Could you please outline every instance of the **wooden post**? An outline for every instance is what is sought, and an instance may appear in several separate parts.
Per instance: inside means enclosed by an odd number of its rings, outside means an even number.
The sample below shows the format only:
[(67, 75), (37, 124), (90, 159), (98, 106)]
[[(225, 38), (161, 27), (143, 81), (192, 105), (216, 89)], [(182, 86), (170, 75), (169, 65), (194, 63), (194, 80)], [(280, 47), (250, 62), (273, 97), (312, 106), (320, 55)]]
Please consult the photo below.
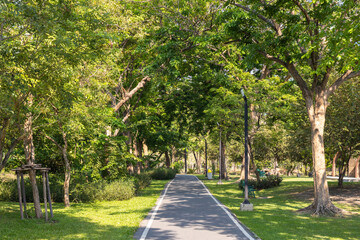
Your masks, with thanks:
[(25, 189), (24, 178), (22, 170), (20, 173), (21, 177), (21, 186), (23, 203), (25, 216), (28, 217), (26, 207), (26, 194)]
[(49, 185), (48, 172), (46, 172), (46, 179), (47, 187), (48, 199), (50, 211), (50, 215), (52, 219), (53, 217), (53, 212), (51, 198), (50, 187)]
[(18, 190), (19, 200), (20, 209), (21, 219), (24, 219), (22, 204), (22, 200), (21, 189), (20, 178), (19, 173), (20, 172), (16, 171), (17, 177), (17, 186)]
[(47, 190), (46, 177), (45, 170), (42, 171), (43, 183), (43, 193), (44, 197), (43, 195), (44, 200), (45, 216), (45, 220), (48, 221), (47, 203), (47, 198), (46, 193), (47, 195)]

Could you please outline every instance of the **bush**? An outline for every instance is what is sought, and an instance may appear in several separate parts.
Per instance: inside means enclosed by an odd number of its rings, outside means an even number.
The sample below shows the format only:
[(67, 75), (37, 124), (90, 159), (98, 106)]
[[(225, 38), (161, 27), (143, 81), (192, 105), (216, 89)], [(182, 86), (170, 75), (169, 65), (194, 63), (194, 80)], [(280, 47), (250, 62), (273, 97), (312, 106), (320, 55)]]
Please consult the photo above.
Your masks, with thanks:
[[(259, 182), (255, 180), (248, 180), (248, 185), (252, 186), (256, 189), (258, 190), (271, 188), (274, 187), (279, 186), (282, 181), (282, 177), (275, 175), (269, 175), (271, 176), (262, 177)], [(243, 181), (240, 181), (239, 186), (240, 189), (243, 190)]]
[(153, 170), (151, 174), (151, 178), (157, 180), (167, 180), (175, 178), (176, 174), (176, 170), (175, 169), (167, 168), (158, 168), (154, 170)]
[(79, 202), (86, 202), (103, 201), (124, 200), (129, 199), (133, 197), (135, 193), (134, 183), (130, 181), (124, 181), (118, 180), (113, 182), (109, 183), (102, 181), (95, 182), (83, 184), (77, 184), (71, 192), (71, 197), (72, 201)]
[[(17, 180), (12, 180), (8, 181), (0, 181), (0, 201), (9, 201), (16, 202), (18, 201), (18, 197)], [(51, 197), (52, 201), (58, 202), (62, 202), (63, 200), (63, 184), (56, 181), (53, 181), (51, 177), (49, 177), (50, 183), (49, 182), (50, 186)], [(33, 202), (33, 196), (32, 189), (29, 178), (24, 178), (26, 202)], [(37, 183), (39, 194), (40, 199), (42, 202), (43, 196), (43, 190), (42, 177), (37, 176)]]
[(104, 187), (105, 183), (106, 182), (93, 182), (89, 183), (81, 184), (76, 184), (74, 188), (70, 190), (70, 197), (71, 201), (78, 202), (92, 202), (96, 200), (98, 192)]
[(184, 162), (180, 161), (176, 162), (174, 162), (171, 167), (174, 169), (175, 169), (176, 173), (180, 173), (180, 172), (184, 167), (185, 166)]
[(136, 192), (143, 189), (147, 187), (151, 184), (152, 179), (150, 173), (146, 172), (147, 173), (143, 173), (136, 175), (135, 174), (134, 183), (134, 184)]
[(17, 188), (16, 181), (4, 181), (0, 180), (0, 201), (11, 201), (11, 199), (16, 195), (17, 197)]
[(129, 181), (124, 181), (118, 180), (105, 185), (104, 187), (96, 196), (96, 200), (111, 201), (116, 201), (126, 200), (132, 198), (135, 194), (135, 190), (133, 182)]

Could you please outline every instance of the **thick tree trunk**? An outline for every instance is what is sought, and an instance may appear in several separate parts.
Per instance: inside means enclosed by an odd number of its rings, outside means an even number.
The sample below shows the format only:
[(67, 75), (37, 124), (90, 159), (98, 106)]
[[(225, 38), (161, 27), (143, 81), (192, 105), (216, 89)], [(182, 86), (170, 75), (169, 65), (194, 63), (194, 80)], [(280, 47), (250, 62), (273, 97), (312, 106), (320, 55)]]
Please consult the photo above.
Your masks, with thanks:
[(311, 124), (312, 156), (313, 160), (314, 176), (314, 202), (308, 207), (302, 210), (309, 211), (315, 215), (333, 215), (341, 212), (341, 210), (335, 207), (332, 203), (330, 199), (328, 184), (327, 182), (324, 146), (324, 134), (325, 118), (327, 103), (323, 92), (319, 92), (316, 97), (314, 105), (313, 103), (313, 99), (308, 98), (304, 100), (306, 100), (308, 113), (310, 120)]
[(336, 162), (340, 155), (340, 152), (337, 152), (334, 157), (333, 159), (332, 166), (332, 176), (335, 177), (336, 175)]
[[(33, 141), (32, 120), (32, 114), (28, 113), (27, 117), (24, 124), (24, 131), (25, 135), (24, 142), (24, 147), (25, 157), (27, 164), (35, 164), (35, 149)], [(36, 180), (36, 174), (35, 170), (30, 170), (29, 172), (29, 176), (32, 188), (34, 204), (34, 206), (36, 218), (41, 218), (42, 216), (42, 210), (41, 212), (39, 193)], [(31, 99), (29, 103), (30, 104), (32, 104)]]

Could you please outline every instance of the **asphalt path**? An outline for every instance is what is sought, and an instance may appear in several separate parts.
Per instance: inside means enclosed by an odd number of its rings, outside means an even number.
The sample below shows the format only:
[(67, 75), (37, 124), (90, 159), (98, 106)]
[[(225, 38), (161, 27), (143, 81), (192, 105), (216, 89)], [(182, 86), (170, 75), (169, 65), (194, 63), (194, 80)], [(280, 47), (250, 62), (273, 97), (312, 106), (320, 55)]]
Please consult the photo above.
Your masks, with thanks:
[(140, 227), (134, 236), (135, 239), (146, 240), (168, 240), (177, 239), (196, 240), (204, 239), (208, 240), (253, 239), (257, 239), (253, 233), (243, 225), (217, 200), (213, 197), (203, 183), (194, 176), (188, 175), (177, 175), (176, 178), (166, 185), (165, 189), (158, 200), (156, 205), (149, 214), (147, 218), (141, 223)]

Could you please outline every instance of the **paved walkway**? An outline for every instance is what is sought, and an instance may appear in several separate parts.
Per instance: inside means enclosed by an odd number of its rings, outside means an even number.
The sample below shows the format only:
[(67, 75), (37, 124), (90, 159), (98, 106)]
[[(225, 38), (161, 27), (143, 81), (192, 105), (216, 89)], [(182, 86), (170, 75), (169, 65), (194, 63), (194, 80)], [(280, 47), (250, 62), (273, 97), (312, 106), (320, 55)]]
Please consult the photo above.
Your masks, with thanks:
[(197, 240), (206, 239), (204, 240), (256, 239), (256, 237), (245, 227), (221, 204), (214, 198), (203, 184), (195, 176), (185, 175), (177, 175), (175, 179), (166, 186), (165, 190), (158, 200), (155, 208), (151, 211), (146, 219), (142, 222), (140, 227), (134, 237), (135, 239), (162, 240), (184, 239), (185, 240)]

